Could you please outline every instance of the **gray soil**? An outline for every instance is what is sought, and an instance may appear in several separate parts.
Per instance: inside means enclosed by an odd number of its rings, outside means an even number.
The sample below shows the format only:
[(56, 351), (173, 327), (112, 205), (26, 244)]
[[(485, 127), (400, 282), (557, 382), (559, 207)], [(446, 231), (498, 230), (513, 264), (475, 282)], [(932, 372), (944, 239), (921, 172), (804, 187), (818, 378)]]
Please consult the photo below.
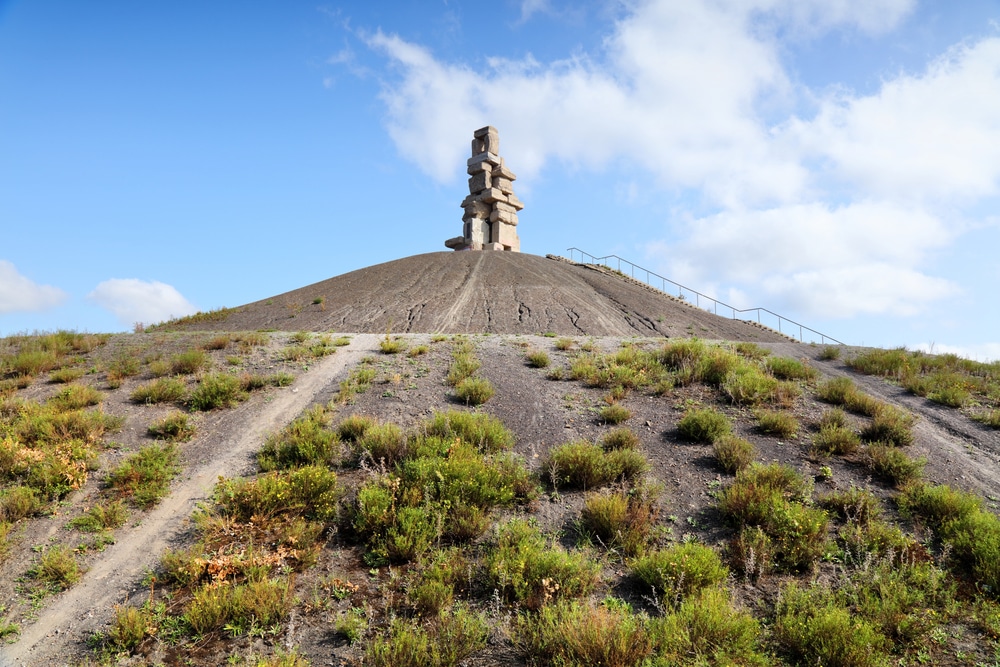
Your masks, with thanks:
[[(198, 502), (209, 498), (216, 478), (253, 473), (253, 454), (267, 437), (315, 403), (328, 404), (340, 382), (364, 356), (375, 355), (376, 382), (352, 404), (338, 408), (337, 420), (353, 413), (369, 414), (405, 427), (416, 427), (437, 410), (460, 409), (444, 380), (451, 358), (451, 343), (430, 341), (430, 335), (403, 335), (408, 345), (427, 344), (430, 352), (420, 356), (378, 354), (378, 335), (354, 335), (350, 346), (300, 371), (294, 385), (257, 395), (240, 407), (204, 417), (195, 439), (184, 445), (185, 470), (164, 502), (117, 532), (115, 545), (87, 556), (88, 570), (82, 581), (70, 590), (45, 600), (42, 609), (33, 612), (12, 583), (33, 561), (30, 547), (63, 532), (66, 516), (33, 519), (1, 573), (0, 600), (20, 611), (21, 635), (0, 656), (3, 665), (56, 665), (76, 663), (88, 654), (87, 637), (108, 627), (116, 603), (141, 604), (149, 594), (142, 582), (165, 550), (179, 548), (192, 540), (189, 519)], [(762, 460), (786, 462), (811, 476), (830, 465), (833, 480), (816, 484), (818, 494), (855, 485), (873, 489), (891, 510), (892, 489), (872, 479), (857, 457), (811, 459), (807, 449), (826, 405), (818, 402), (808, 386), (792, 410), (804, 426), (798, 437), (783, 441), (757, 433), (751, 412), (722, 402), (714, 390), (701, 386), (677, 388), (661, 397), (635, 391), (622, 401), (634, 414), (625, 425), (638, 434), (652, 466), (651, 477), (664, 485), (663, 516), (673, 540), (688, 534), (715, 546), (732, 535), (714, 513), (712, 493), (730, 480), (713, 466), (710, 446), (686, 444), (676, 434), (676, 423), (691, 403), (715, 405), (735, 420), (737, 433), (756, 443)], [(599, 422), (595, 413), (604, 404), (602, 390), (547, 378), (548, 370), (528, 367), (523, 356), (530, 349), (546, 350), (556, 366), (567, 366), (579, 345), (588, 341), (605, 350), (615, 350), (623, 339), (577, 337), (574, 351), (558, 352), (549, 336), (471, 336), (482, 364), (480, 375), (492, 381), (497, 395), (480, 409), (500, 418), (517, 436), (516, 450), (545, 479), (540, 463), (550, 447), (579, 438), (596, 440), (611, 427)], [(988, 499), (994, 512), (1000, 492), (1000, 431), (987, 429), (958, 411), (934, 405), (882, 380), (854, 374), (840, 361), (819, 361), (817, 347), (787, 342), (763, 344), (779, 355), (806, 359), (826, 377), (848, 375), (866, 392), (909, 410), (919, 417), (910, 453), (927, 457), (926, 479), (972, 491)], [(275, 646), (299, 646), (314, 665), (344, 664), (359, 654), (333, 631), (333, 619), (354, 605), (379, 609), (399, 572), (384, 568), (374, 574), (361, 562), (359, 550), (332, 534), (315, 569), (297, 579), (298, 595), (304, 599), (318, 576), (335, 575), (359, 586), (357, 594), (327, 609), (296, 611), (280, 636), (267, 639), (207, 640), (198, 647), (197, 664), (224, 664), (226, 656), (268, 653)], [(527, 510), (548, 530), (561, 531), (566, 544), (574, 543), (573, 525), (583, 501), (583, 493), (569, 492), (543, 499)], [(126, 398), (134, 382), (112, 393), (108, 410), (130, 410), (124, 441), (159, 414), (155, 408), (128, 406)], [(733, 582), (735, 597), (751, 609), (772, 604), (779, 582), (776, 576), (756, 585)], [(955, 646), (986, 661), (988, 642), (973, 631), (956, 629)], [(497, 638), (474, 664), (515, 664), (509, 644)], [(183, 664), (175, 649), (154, 642), (143, 649), (149, 663)], [(624, 566), (610, 562), (605, 572), (606, 592), (625, 595)], [(837, 565), (824, 563), (802, 580), (835, 578)], [(356, 486), (365, 472), (344, 470), (341, 476), (346, 487)], [(476, 311), (460, 302), (453, 316), (461, 320)], [(658, 346), (663, 339), (632, 338), (634, 344)], [(476, 260), (474, 253), (454, 253), (455, 261)], [(70, 497), (70, 515), (79, 511), (80, 498)], [(948, 665), (944, 648), (934, 663)], [(547, 330), (565, 314), (546, 321)], [(505, 256), (482, 253), (480, 258)]]
[(749, 322), (724, 318), (606, 269), (522, 253), (496, 252), (440, 252), (412, 256), (347, 273), (303, 288), (233, 308), (223, 318), (167, 325), (172, 330), (212, 329), (234, 331), (268, 329), (386, 333), (490, 333), (539, 334), (550, 332), (562, 335), (699, 337), (712, 339), (771, 342), (787, 340), (783, 335)]

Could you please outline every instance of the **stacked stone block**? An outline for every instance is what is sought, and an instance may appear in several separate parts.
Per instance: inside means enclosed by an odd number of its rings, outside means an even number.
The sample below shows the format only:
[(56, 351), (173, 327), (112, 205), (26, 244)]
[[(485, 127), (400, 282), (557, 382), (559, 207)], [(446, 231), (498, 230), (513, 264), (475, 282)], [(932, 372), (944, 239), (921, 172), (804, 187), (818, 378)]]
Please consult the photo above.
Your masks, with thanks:
[(463, 235), (445, 241), (445, 246), (457, 250), (502, 250), (519, 252), (520, 246), (516, 228), (518, 223), (517, 212), (523, 209), (523, 205), (514, 194), (512, 185), (516, 177), (506, 166), (499, 154), (499, 140), (497, 128), (489, 126), (476, 130), (472, 144), (472, 157), (467, 161), (470, 193), (461, 204), (464, 211), (463, 220)]

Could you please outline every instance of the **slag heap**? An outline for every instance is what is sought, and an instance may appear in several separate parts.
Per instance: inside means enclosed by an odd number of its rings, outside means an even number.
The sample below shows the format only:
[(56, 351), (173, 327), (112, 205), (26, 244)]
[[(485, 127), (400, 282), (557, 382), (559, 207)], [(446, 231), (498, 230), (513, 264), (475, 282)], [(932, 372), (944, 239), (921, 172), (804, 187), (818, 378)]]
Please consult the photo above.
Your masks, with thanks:
[(519, 252), (520, 246), (516, 228), (518, 221), (517, 213), (524, 206), (513, 192), (512, 184), (517, 176), (507, 168), (499, 154), (499, 140), (497, 128), (488, 126), (475, 131), (472, 143), (472, 157), (467, 161), (468, 166), (470, 194), (465, 198), (461, 205), (465, 212), (463, 218), (463, 236), (452, 238), (445, 242), (446, 247), (456, 250), (502, 250)]

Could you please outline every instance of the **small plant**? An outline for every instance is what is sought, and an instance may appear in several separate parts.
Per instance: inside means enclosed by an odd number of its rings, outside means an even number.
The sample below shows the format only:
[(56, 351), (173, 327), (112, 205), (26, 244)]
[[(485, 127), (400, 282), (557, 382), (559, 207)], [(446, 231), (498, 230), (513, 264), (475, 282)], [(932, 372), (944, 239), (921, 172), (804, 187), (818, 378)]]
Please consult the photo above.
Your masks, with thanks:
[(396, 354), (406, 350), (407, 346), (405, 341), (400, 338), (390, 339), (387, 335), (379, 344), (380, 351), (384, 354)]
[(856, 387), (851, 379), (846, 377), (837, 377), (826, 381), (820, 384), (816, 390), (817, 397), (822, 401), (836, 405), (845, 405), (849, 396), (857, 391)]
[(467, 377), (458, 384), (455, 389), (455, 394), (458, 399), (464, 402), (468, 405), (478, 406), (488, 401), (494, 395), (495, 391), (494, 387), (487, 379), (478, 377)]
[(494, 453), (510, 449), (514, 445), (515, 436), (500, 420), (486, 413), (473, 413), (450, 410), (448, 411), (435, 413), (430, 421), (426, 422), (424, 426), (427, 435), (440, 437), (449, 440), (458, 438), (485, 453)]
[(986, 412), (973, 415), (973, 419), (974, 419), (994, 429), (1000, 429), (1000, 409), (995, 409)]
[(35, 514), (41, 510), (43, 506), (42, 500), (37, 492), (31, 486), (12, 486), (0, 491), (0, 523), (9, 525)]
[(119, 383), (126, 378), (138, 375), (141, 369), (141, 364), (139, 359), (135, 356), (127, 352), (123, 352), (116, 355), (108, 364), (106, 369), (108, 381), (112, 383)]
[(81, 531), (95, 533), (105, 530), (118, 528), (124, 524), (128, 517), (128, 510), (120, 499), (99, 504), (92, 507), (83, 514), (69, 522), (69, 526)]
[(65, 367), (53, 371), (50, 373), (49, 378), (51, 382), (66, 384), (74, 382), (79, 379), (84, 375), (84, 369), (81, 368)]
[(828, 346), (823, 347), (818, 356), (818, 359), (825, 361), (830, 361), (839, 359), (841, 352), (841, 350), (839, 346), (828, 345)]
[(550, 359), (548, 353), (542, 350), (534, 350), (527, 353), (526, 358), (529, 366), (536, 368), (544, 368), (550, 366)]
[(116, 468), (109, 473), (107, 485), (118, 497), (131, 497), (138, 507), (145, 509), (156, 504), (168, 493), (170, 482), (179, 471), (177, 450), (173, 443), (150, 445), (129, 456)]
[(114, 610), (114, 617), (106, 636), (111, 647), (119, 651), (130, 652), (137, 648), (145, 638), (152, 635), (157, 630), (153, 613), (148, 607), (140, 608), (127, 605), (115, 605)]
[(47, 584), (56, 590), (65, 590), (72, 586), (79, 581), (82, 575), (80, 568), (71, 550), (61, 545), (57, 545), (45, 550), (30, 572), (34, 578)]
[(552, 482), (574, 488), (591, 489), (606, 485), (618, 480), (630, 481), (636, 479), (648, 469), (648, 464), (640, 451), (632, 449), (622, 449), (605, 452), (602, 447), (585, 441), (577, 441), (554, 447), (543, 464), (543, 469), (555, 471)]
[(462, 353), (454, 356), (454, 360), (449, 369), (447, 377), (447, 383), (454, 387), (458, 385), (464, 380), (471, 377), (477, 372), (481, 365), (480, 361), (470, 353)]
[(722, 382), (721, 389), (735, 405), (757, 405), (771, 399), (778, 386), (778, 381), (773, 377), (766, 374), (754, 366), (740, 366), (727, 374)]
[(88, 385), (70, 384), (48, 400), (48, 404), (57, 410), (62, 411), (76, 410), (95, 405), (97, 405), (102, 402), (104, 395), (99, 391)]
[(322, 406), (314, 406), (279, 433), (269, 437), (257, 456), (261, 469), (267, 471), (295, 467), (303, 465), (333, 464), (340, 452), (338, 435), (329, 428), (329, 415)]
[(853, 431), (846, 427), (833, 425), (824, 425), (814, 437), (811, 449), (812, 453), (820, 456), (841, 455), (847, 455), (856, 451), (860, 446), (861, 440)]
[(416, 357), (424, 355), (428, 353), (430, 349), (428, 345), (419, 345), (413, 347), (409, 349), (408, 354), (411, 357)]
[(206, 374), (189, 396), (188, 403), (193, 410), (206, 411), (223, 408), (233, 407), (247, 398), (248, 394), (242, 387), (238, 377), (224, 373)]
[(599, 413), (599, 419), (606, 424), (619, 424), (631, 418), (633, 413), (623, 406), (617, 403), (613, 403), (602, 408)]
[(592, 494), (587, 497), (581, 515), (581, 529), (585, 537), (598, 541), (609, 549), (621, 549), (626, 555), (632, 556), (643, 553), (659, 513), (656, 503), (657, 498), (654, 490), (643, 487), (630, 492), (623, 490)]
[(147, 430), (148, 434), (155, 439), (166, 440), (172, 442), (181, 442), (189, 440), (193, 437), (196, 430), (194, 424), (190, 423), (188, 415), (182, 412), (174, 412), (150, 424)]
[(772, 411), (761, 411), (756, 414), (759, 430), (764, 434), (786, 439), (791, 438), (796, 436), (800, 425), (793, 415), (786, 412)]
[(842, 519), (852, 522), (866, 524), (881, 516), (881, 504), (878, 498), (870, 491), (856, 487), (852, 485), (848, 490), (836, 491), (818, 499), (818, 505), (834, 512)]
[(777, 378), (784, 380), (811, 380), (817, 378), (818, 372), (807, 364), (794, 358), (784, 357), (775, 357), (771, 356), (766, 359), (766, 366), (771, 373)]
[(352, 608), (338, 615), (334, 625), (335, 631), (345, 637), (350, 644), (355, 644), (363, 638), (368, 630), (369, 624), (366, 612), (363, 608), (353, 607)]
[(714, 550), (709, 547), (695, 543), (684, 543), (650, 553), (637, 559), (632, 566), (633, 575), (648, 587), (653, 589), (667, 604), (678, 606), (683, 599), (703, 588), (719, 585), (728, 575), (728, 570)]
[(554, 342), (555, 349), (562, 351), (566, 351), (572, 349), (574, 342), (571, 338), (561, 337)]
[(610, 431), (603, 436), (600, 442), (605, 451), (622, 450), (622, 449), (633, 450), (638, 449), (641, 443), (637, 435), (629, 429), (625, 427), (620, 427)]
[(464, 609), (457, 609), (440, 614), (431, 625), (425, 626), (398, 618), (393, 620), (387, 630), (374, 638), (368, 646), (365, 655), (365, 663), (378, 667), (455, 667), (486, 646), (488, 630), (485, 620), (480, 616)]
[(737, 572), (750, 581), (756, 581), (759, 577), (770, 573), (774, 569), (775, 548), (770, 536), (759, 526), (744, 526), (734, 538), (728, 543), (726, 551), (730, 563)]
[(913, 443), (914, 437), (911, 429), (915, 419), (911, 414), (890, 406), (885, 406), (875, 414), (872, 422), (861, 430), (860, 435), (861, 439), (867, 442), (879, 442), (888, 443), (898, 446), (906, 446)]
[(174, 378), (161, 378), (138, 386), (130, 395), (130, 400), (135, 403), (142, 404), (155, 404), (167, 402), (180, 402), (184, 400), (187, 392), (186, 385), (182, 380)]
[(410, 454), (411, 450), (411, 444), (402, 429), (395, 424), (389, 423), (369, 425), (356, 441), (359, 457), (364, 457), (377, 464), (381, 463), (390, 468)]
[(926, 463), (926, 458), (911, 459), (903, 450), (893, 446), (881, 443), (873, 443), (865, 450), (865, 460), (868, 467), (875, 475), (888, 481), (898, 487), (902, 486), (921, 477), (923, 469)]
[(206, 341), (201, 345), (201, 349), (208, 351), (211, 350), (221, 350), (226, 349), (231, 341), (230, 335), (226, 334), (215, 336)]
[(733, 434), (724, 434), (713, 441), (713, 453), (719, 467), (729, 474), (735, 474), (752, 463), (757, 456), (757, 451), (752, 443)]
[(678, 432), (682, 438), (694, 442), (710, 444), (720, 437), (731, 432), (732, 426), (728, 418), (720, 412), (711, 408), (700, 409), (692, 408), (687, 411), (678, 423)]
[(170, 365), (171, 372), (174, 374), (194, 374), (206, 368), (210, 365), (210, 360), (203, 350), (193, 349), (174, 356), (171, 360)]

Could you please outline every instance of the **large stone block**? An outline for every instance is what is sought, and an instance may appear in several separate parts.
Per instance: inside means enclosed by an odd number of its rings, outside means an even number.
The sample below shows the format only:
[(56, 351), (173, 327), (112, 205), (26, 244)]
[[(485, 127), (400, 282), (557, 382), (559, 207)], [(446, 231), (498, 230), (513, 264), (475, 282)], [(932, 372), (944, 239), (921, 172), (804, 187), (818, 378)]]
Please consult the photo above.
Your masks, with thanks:
[(494, 169), (495, 175), (497, 175), (512, 181), (516, 180), (516, 176), (506, 165), (502, 163), (503, 159), (501, 157), (501, 165), (500, 165)]
[(518, 211), (522, 210), (524, 208), (524, 204), (512, 193), (508, 195), (508, 204)]
[(467, 166), (471, 166), (478, 163), (488, 163), (493, 166), (499, 166), (501, 158), (493, 153), (483, 152), (473, 156), (467, 160)]
[(508, 203), (498, 202), (493, 205), (494, 210), (505, 211), (511, 213), (516, 213), (518, 209)]
[(499, 223), (493, 226), (496, 228), (496, 241), (502, 245), (514, 249), (519, 249), (519, 240), (515, 226)]
[(470, 192), (478, 192), (492, 188), (492, 181), (490, 172), (482, 171), (471, 176), (468, 181)]
[(469, 175), (473, 175), (477, 173), (485, 171), (485, 172), (489, 173), (495, 168), (490, 162), (481, 161), (468, 166), (467, 168), (467, 172)]
[(483, 201), (491, 204), (497, 202), (507, 202), (507, 196), (499, 189), (495, 188), (491, 188), (480, 193), (481, 199)]
[(475, 217), (487, 219), (492, 210), (492, 206), (480, 200), (469, 201), (464, 207), (465, 213), (465, 217)]
[(507, 212), (507, 211), (494, 210), (490, 216), (490, 221), (494, 223), (500, 222), (513, 225), (517, 225), (517, 218), (516, 213)]
[(492, 187), (498, 189), (505, 194), (512, 194), (513, 192), (512, 182), (508, 179), (500, 177), (492, 177)]
[(498, 131), (495, 127), (487, 126), (474, 131), (473, 154), (480, 152), (489, 152), (499, 155), (499, 136)]

